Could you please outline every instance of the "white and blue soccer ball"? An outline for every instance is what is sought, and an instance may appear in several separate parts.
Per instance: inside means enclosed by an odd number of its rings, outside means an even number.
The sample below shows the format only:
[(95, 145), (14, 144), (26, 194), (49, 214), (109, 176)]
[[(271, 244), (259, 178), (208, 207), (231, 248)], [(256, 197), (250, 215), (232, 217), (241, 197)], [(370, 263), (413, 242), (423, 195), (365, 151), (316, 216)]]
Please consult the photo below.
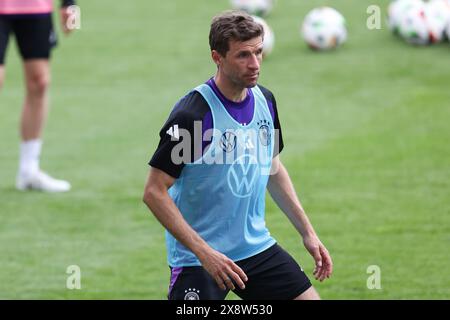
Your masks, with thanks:
[(406, 12), (415, 7), (422, 7), (424, 4), (422, 0), (395, 0), (391, 1), (388, 7), (388, 25), (391, 30), (395, 33), (399, 33), (399, 28), (401, 19), (405, 16)]
[(314, 9), (307, 14), (302, 24), (301, 33), (305, 41), (309, 47), (315, 50), (330, 50), (338, 47), (347, 40), (347, 34), (346, 21), (342, 14), (335, 9), (330, 7), (320, 7)]
[(274, 47), (275, 41), (275, 36), (273, 30), (263, 18), (256, 16), (252, 16), (254, 20), (258, 23), (263, 26), (264, 32), (263, 53), (263, 57), (266, 57), (272, 53)]
[(267, 16), (272, 10), (274, 4), (274, 0), (231, 0), (231, 4), (234, 9), (244, 11), (252, 15), (261, 16), (259, 17)]

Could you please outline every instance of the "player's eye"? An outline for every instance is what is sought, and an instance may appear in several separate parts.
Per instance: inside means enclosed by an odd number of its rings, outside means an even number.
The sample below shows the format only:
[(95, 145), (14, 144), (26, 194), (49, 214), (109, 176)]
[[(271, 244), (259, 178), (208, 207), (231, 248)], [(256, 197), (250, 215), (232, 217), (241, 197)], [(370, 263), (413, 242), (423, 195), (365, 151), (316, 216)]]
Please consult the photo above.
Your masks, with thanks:
[(249, 52), (240, 52), (238, 55), (239, 58), (245, 58), (249, 56)]

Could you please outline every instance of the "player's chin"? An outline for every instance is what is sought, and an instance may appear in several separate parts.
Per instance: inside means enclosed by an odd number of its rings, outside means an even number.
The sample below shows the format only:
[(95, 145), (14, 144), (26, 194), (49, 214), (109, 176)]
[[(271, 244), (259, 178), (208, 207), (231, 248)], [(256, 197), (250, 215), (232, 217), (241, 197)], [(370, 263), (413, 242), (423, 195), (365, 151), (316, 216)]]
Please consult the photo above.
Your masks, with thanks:
[(255, 79), (250, 81), (247, 81), (246, 86), (246, 88), (252, 88), (256, 86), (258, 81), (258, 78)]
[(259, 73), (255, 73), (257, 74), (248, 74), (243, 77), (242, 80), (245, 85), (245, 87), (250, 88), (255, 87), (257, 83), (259, 78)]

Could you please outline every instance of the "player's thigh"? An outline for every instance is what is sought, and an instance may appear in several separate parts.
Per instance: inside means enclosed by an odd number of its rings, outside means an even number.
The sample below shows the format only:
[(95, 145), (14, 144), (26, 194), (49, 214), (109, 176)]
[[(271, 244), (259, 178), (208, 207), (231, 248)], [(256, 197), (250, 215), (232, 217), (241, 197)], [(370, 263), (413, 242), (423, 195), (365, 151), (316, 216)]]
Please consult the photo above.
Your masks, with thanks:
[(255, 256), (238, 262), (238, 264), (248, 276), (245, 289), (236, 288), (234, 292), (244, 300), (292, 300), (307, 291), (311, 286), (311, 282), (296, 261), (284, 250), (277, 244)]
[(52, 17), (50, 14), (43, 16), (17, 19), (16, 18), (12, 24), (12, 28), (15, 35), (20, 53), (24, 61), (34, 59), (50, 59), (51, 49), (56, 46), (57, 41), (56, 38), (56, 34), (53, 27)]
[(294, 300), (320, 300), (320, 297), (315, 288), (311, 286), (311, 287), (295, 298)]
[(203, 267), (184, 267), (180, 268), (171, 268), (171, 277), (168, 298), (171, 300), (224, 300), (228, 292), (220, 289), (214, 279), (207, 273)]

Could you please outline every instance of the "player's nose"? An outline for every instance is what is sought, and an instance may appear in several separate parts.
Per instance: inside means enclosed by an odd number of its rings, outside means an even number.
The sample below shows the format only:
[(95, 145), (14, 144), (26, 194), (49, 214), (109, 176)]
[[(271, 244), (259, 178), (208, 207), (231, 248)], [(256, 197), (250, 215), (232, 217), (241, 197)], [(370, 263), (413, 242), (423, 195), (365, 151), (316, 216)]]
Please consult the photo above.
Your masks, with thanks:
[(253, 70), (259, 70), (260, 66), (260, 61), (257, 55), (253, 54), (252, 54), (250, 58), (249, 64), (249, 68)]

